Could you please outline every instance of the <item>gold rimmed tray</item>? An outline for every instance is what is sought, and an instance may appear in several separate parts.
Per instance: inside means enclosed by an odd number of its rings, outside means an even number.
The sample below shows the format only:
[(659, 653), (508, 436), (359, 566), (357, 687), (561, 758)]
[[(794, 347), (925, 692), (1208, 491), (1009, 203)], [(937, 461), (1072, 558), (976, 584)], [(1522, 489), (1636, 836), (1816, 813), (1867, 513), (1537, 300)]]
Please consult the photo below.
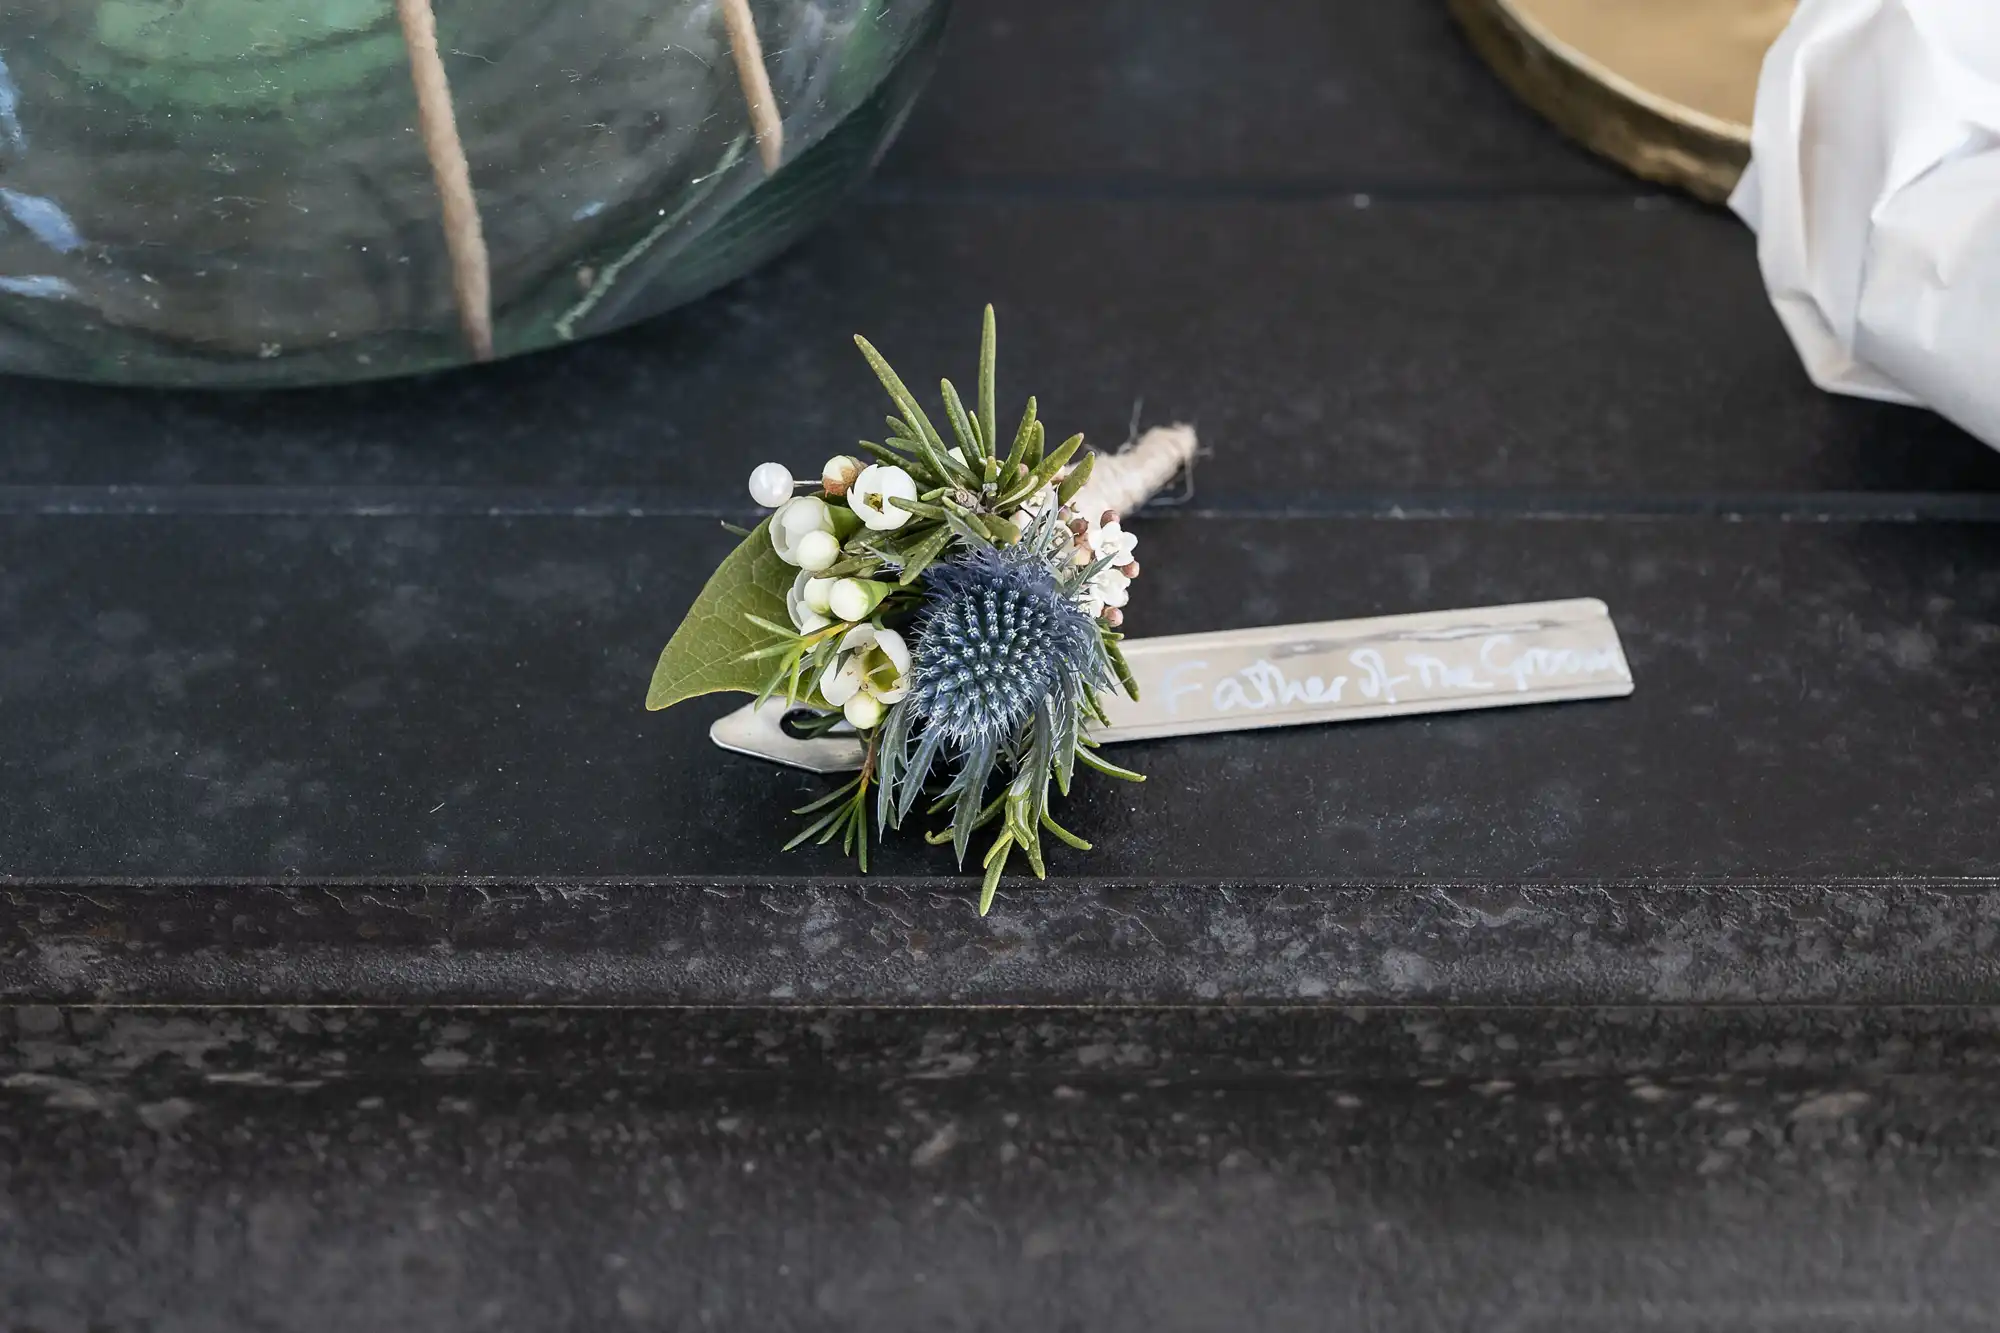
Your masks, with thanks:
[(1726, 198), (1749, 160), (1751, 117), (1761, 59), (1795, 9), (1797, 0), (1447, 0), (1477, 50), (1518, 95), (1569, 135), (1644, 178), (1678, 186), (1712, 202)]

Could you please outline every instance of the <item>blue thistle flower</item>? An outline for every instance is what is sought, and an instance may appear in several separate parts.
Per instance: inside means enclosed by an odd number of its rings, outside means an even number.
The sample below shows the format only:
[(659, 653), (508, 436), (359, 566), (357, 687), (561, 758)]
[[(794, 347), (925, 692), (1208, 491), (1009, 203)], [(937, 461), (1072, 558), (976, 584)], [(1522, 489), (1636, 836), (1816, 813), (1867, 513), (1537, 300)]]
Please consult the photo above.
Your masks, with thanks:
[(1031, 556), (1011, 559), (1009, 551), (982, 550), (934, 567), (927, 576), (928, 596), (912, 661), (911, 710), (919, 725), (939, 732), (957, 748), (1000, 742), (1014, 735), (1067, 676), (1092, 677), (1098, 658), (1097, 635), (1091, 623), (1063, 594), (1048, 567)]
[(984, 544), (926, 571), (926, 601), (914, 631), (909, 695), (889, 714), (880, 743), (879, 819), (884, 828), (896, 826), (909, 813), (934, 763), (948, 747), (958, 764), (941, 800), (953, 807), (952, 840), (962, 862), (973, 829), (986, 817), (984, 790), (1003, 757), (1045, 785), (1049, 774), (1059, 774), (1065, 788), (1089, 694), (1112, 683), (1097, 627), (1077, 607), (1045, 554), (1046, 521), (1015, 545), (998, 549)]

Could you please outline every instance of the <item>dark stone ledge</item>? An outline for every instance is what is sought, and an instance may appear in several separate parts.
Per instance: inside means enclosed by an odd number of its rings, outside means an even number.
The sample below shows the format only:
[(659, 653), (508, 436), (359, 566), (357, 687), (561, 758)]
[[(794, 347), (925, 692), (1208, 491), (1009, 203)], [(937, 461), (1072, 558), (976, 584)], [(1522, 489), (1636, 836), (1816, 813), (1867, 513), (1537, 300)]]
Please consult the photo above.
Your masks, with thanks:
[(369, 885), (17, 885), (0, 891), (0, 998), (52, 1002), (464, 1004), (1069, 1005), (1370, 1002), (1469, 1005), (1691, 1003), (2000, 1003), (2000, 888), (1991, 881), (1601, 885), (1425, 883), (1356, 887), (1334, 883), (1143, 885), (1068, 880), (1004, 893), (987, 919), (973, 915), (970, 886), (956, 879), (764, 884), (728, 880), (632, 883)]

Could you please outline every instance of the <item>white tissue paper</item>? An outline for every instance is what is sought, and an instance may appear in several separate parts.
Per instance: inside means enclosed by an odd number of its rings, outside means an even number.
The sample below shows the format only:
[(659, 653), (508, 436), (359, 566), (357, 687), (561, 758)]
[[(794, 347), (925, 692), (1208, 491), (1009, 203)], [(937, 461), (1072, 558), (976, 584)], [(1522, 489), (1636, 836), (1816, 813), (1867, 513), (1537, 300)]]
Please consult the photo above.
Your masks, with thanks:
[(1753, 162), (1730, 205), (1758, 233), (1759, 262), (1774, 305), (1815, 383), (1831, 391), (1932, 407), (1995, 447), (2000, 447), (2000, 0), (1804, 0), (1762, 66), (1752, 136)]

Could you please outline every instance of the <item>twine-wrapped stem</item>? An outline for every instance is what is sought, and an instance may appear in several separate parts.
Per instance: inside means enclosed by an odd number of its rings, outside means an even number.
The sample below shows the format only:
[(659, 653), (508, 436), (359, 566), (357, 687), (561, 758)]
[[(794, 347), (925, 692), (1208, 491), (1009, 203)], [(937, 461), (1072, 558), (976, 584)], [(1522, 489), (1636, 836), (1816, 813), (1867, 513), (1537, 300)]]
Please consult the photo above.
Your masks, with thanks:
[(1093, 517), (1107, 510), (1122, 514), (1130, 514), (1158, 493), (1193, 461), (1199, 446), (1194, 427), (1185, 423), (1149, 429), (1134, 444), (1117, 452), (1098, 454), (1089, 477), (1072, 501), (1078, 512)]

